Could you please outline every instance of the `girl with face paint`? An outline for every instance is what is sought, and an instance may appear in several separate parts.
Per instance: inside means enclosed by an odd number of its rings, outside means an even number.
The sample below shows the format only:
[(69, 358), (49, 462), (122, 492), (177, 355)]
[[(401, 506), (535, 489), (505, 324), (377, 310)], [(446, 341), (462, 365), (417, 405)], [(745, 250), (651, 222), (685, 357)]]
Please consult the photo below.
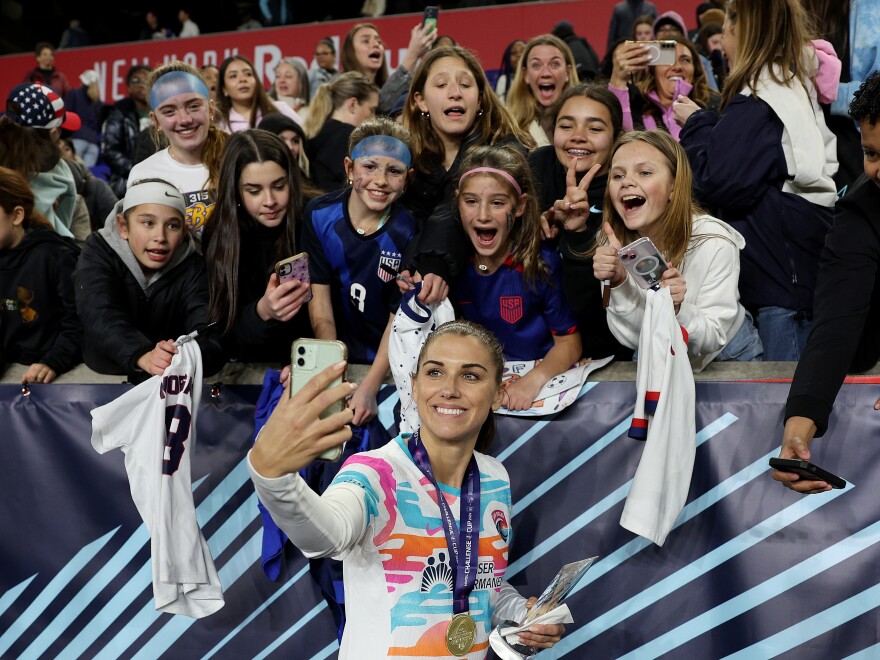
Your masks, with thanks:
[(398, 202), (412, 177), (412, 139), (408, 131), (392, 120), (383, 117), (366, 120), (351, 134), (349, 155), (344, 160), (348, 181), (347, 188), (314, 199), (305, 209), (302, 234), (303, 251), (308, 252), (313, 295), (308, 310), (316, 338), (343, 340), (348, 347), (350, 362), (372, 365), (368, 375), (347, 403), (354, 411), (354, 425), (363, 425), (376, 415), (375, 396), (389, 368), (387, 350), (391, 320), (401, 297), (394, 277), (400, 272), (403, 252), (415, 234), (416, 222)]
[(134, 165), (129, 173), (128, 186), (137, 180), (159, 177), (168, 180), (181, 190), (187, 203), (186, 222), (196, 238), (200, 238), (217, 197), (216, 189), (219, 176), (221, 156), (228, 136), (213, 124), (215, 108), (210, 91), (197, 70), (182, 62), (176, 61), (159, 67), (150, 73), (147, 80), (147, 94), (156, 145), (160, 149), (148, 158)]
[(542, 360), (530, 373), (507, 386), (504, 405), (513, 410), (525, 410), (531, 407), (537, 394), (547, 381), (571, 367), (581, 357), (581, 339), (574, 316), (562, 295), (560, 259), (552, 249), (542, 246), (537, 203), (533, 181), (526, 159), (512, 148), (486, 146), (473, 148), (463, 160), (456, 198), (459, 218), (473, 249), (472, 257), (451, 287), (450, 298), (460, 315), (493, 331), (504, 345), (505, 358), (509, 360)]

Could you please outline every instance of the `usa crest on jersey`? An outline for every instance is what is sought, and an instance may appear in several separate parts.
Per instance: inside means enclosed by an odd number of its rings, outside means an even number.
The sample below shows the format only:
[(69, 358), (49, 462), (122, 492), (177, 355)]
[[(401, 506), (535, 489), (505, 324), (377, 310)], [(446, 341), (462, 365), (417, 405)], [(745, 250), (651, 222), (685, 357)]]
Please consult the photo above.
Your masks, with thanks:
[(515, 324), (522, 318), (523, 312), (523, 301), (521, 296), (500, 296), (500, 314), (503, 319), (510, 324)]
[(393, 251), (382, 250), (377, 271), (378, 277), (386, 282), (390, 282), (399, 270), (401, 262), (401, 254)]

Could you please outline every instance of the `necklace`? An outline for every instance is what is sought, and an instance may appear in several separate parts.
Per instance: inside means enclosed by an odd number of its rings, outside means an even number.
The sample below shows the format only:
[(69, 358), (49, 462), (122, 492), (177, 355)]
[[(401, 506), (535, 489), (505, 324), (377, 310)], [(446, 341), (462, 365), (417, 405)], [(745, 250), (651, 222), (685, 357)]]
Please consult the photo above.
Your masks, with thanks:
[[(373, 231), (378, 231), (386, 222), (390, 213), (390, 207), (385, 210), (380, 218), (376, 227)], [(365, 235), (366, 231), (365, 229), (359, 226), (352, 220), (355, 230), (358, 235)]]

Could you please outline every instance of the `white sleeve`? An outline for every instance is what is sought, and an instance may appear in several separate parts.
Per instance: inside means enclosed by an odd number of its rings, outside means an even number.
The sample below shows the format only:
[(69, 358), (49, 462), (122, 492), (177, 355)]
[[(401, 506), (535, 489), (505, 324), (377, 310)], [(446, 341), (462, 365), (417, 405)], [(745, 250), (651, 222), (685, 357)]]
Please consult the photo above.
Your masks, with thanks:
[(634, 349), (638, 347), (640, 331), (642, 326), (646, 303), (646, 293), (635, 282), (628, 273), (626, 280), (618, 286), (611, 289), (610, 301), (607, 310), (607, 320), (609, 328), (617, 340), (624, 346)]
[(278, 526), (303, 553), (307, 557), (330, 557), (341, 559), (356, 545), (366, 530), (367, 515), (364, 500), (364, 491), (355, 485), (345, 483), (332, 485), (320, 496), (308, 487), (304, 480), (296, 473), (276, 478), (266, 478), (259, 474), (251, 464), (249, 451), (247, 458), (247, 467), (259, 498)]
[(495, 604), (492, 614), (491, 625), (493, 628), (507, 620), (514, 621), (521, 624), (525, 619), (527, 612), (526, 606), (527, 599), (520, 595), (516, 588), (509, 584), (506, 580), (502, 580), (501, 586)]
[(729, 241), (720, 239), (713, 239), (705, 242), (702, 248), (707, 249), (711, 245), (717, 246), (710, 259), (704, 259), (702, 255), (700, 261), (707, 263), (708, 269), (701, 281), (695, 281), (693, 285), (700, 288), (691, 290), (692, 283), (688, 280), (688, 294), (682, 303), (676, 318), (680, 325), (684, 327), (688, 334), (688, 353), (698, 356), (715, 353), (723, 349), (732, 337), (735, 324), (739, 318), (738, 289), (739, 271), (739, 249)]

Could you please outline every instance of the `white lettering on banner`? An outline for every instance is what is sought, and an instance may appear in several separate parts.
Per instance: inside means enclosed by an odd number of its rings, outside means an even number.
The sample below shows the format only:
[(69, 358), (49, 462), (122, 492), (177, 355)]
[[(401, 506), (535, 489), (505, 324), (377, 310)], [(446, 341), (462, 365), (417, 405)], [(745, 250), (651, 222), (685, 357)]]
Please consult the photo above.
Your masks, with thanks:
[(212, 65), (217, 66), (217, 52), (213, 50), (208, 50), (204, 51), (203, 50), (202, 61), (203, 62), (202, 66)]
[(194, 52), (188, 52), (183, 56), (182, 61), (191, 66), (195, 68), (199, 68), (197, 57)]
[(280, 60), (282, 56), (280, 48), (273, 44), (255, 46), (253, 63), (256, 71), (257, 80), (261, 80), (270, 79), (266, 72), (271, 72), (271, 80), (274, 80), (274, 68)]
[(98, 73), (99, 85), (99, 97), (103, 102), (107, 97), (106, 89), (108, 89), (107, 70), (107, 61), (102, 61), (100, 62), (93, 62), (92, 68)]

